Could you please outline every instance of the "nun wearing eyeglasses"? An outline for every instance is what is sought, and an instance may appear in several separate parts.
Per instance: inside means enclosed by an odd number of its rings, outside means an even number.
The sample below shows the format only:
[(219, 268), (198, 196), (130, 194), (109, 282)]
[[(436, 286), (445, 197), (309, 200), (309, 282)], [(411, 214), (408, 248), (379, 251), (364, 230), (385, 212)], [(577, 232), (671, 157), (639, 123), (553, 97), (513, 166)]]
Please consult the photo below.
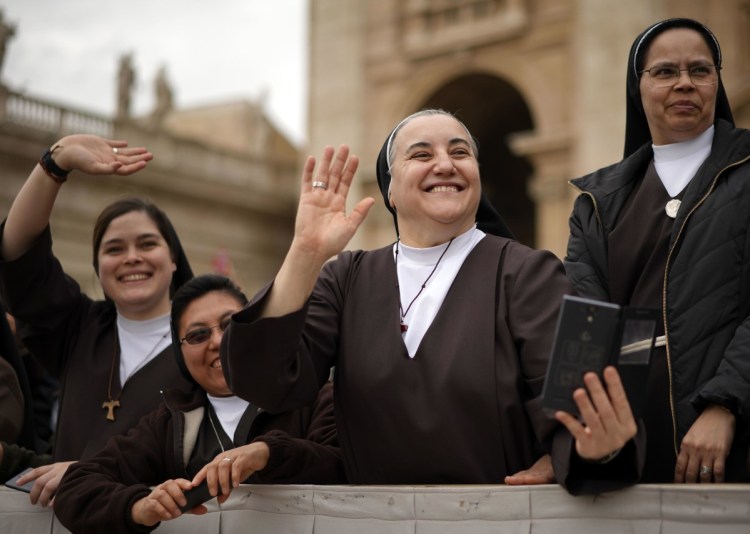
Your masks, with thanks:
[[(164, 392), (163, 406), (143, 418), (128, 434), (111, 438), (103, 450), (86, 460), (74, 463), (67, 471), (55, 496), (54, 511), (64, 526), (76, 533), (149, 532), (163, 521), (181, 516), (180, 507), (186, 506), (185, 492), (207, 480), (209, 491), (223, 502), (240, 482), (320, 484), (344, 483), (334, 422), (331, 384), (324, 384), (311, 408), (271, 414), (233, 395), (226, 385), (219, 358), (219, 346), (230, 316), (247, 302), (246, 296), (227, 278), (217, 275), (201, 275), (187, 282), (174, 295), (171, 314), (173, 345), (179, 366), (184, 375), (199, 386), (192, 395), (175, 390)], [(206, 506), (199, 505), (191, 510), (198, 515), (206, 512)]]
[(482, 195), (476, 145), (465, 125), (444, 110), (422, 110), (402, 120), (387, 137), (378, 158), (377, 175), (383, 198), (396, 223), (396, 241), (375, 251), (342, 251), (375, 201), (367, 197), (346, 210), (347, 195), (359, 161), (345, 147), (324, 149), (320, 165), (310, 156), (304, 168), (294, 237), (286, 258), (273, 283), (261, 291), (242, 312), (235, 314), (223, 340), (221, 357), (230, 386), (236, 394), (270, 410), (288, 410), (311, 402), (333, 366), (337, 428), (348, 481), (357, 484), (525, 484), (554, 482), (548, 451), (555, 430), (566, 430), (542, 410), (540, 396), (562, 296), (572, 290), (560, 262), (551, 252), (534, 250), (515, 241), (496, 212)]
[[(578, 294), (624, 305), (661, 310), (662, 320), (645, 390), (643, 424), (638, 438), (645, 438), (645, 466), (636, 480), (644, 483), (741, 481), (749, 478), (746, 464), (750, 405), (750, 132), (735, 127), (721, 77), (722, 55), (717, 39), (707, 27), (694, 20), (679, 18), (655, 23), (638, 36), (631, 48), (627, 70), (627, 115), (623, 161), (570, 182), (579, 192), (570, 220), (570, 235), (565, 263), (567, 273)], [(578, 391), (579, 408), (585, 415), (583, 423), (564, 413), (559, 418), (577, 438), (579, 452), (596, 443), (585, 434), (587, 423), (617, 429), (634, 423), (628, 406), (611, 406), (605, 394), (590, 402), (584, 391)], [(602, 393), (599, 381), (592, 375), (587, 383)], [(615, 377), (616, 371), (610, 368), (605, 376)]]

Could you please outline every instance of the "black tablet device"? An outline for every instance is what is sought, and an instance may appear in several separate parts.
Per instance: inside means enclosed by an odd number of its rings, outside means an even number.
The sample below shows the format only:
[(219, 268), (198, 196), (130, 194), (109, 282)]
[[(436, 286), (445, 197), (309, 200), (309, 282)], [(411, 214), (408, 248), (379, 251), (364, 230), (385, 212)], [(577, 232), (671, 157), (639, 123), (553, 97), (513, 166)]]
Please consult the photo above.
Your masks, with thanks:
[(563, 410), (577, 415), (578, 411), (572, 397), (573, 391), (583, 385), (582, 378), (587, 371), (594, 371), (600, 374), (606, 365), (616, 365), (620, 374), (633, 412), (636, 417), (640, 414), (659, 314), (657, 310), (623, 307), (606, 302), (566, 295), (562, 302), (542, 395), (543, 407), (549, 411)]

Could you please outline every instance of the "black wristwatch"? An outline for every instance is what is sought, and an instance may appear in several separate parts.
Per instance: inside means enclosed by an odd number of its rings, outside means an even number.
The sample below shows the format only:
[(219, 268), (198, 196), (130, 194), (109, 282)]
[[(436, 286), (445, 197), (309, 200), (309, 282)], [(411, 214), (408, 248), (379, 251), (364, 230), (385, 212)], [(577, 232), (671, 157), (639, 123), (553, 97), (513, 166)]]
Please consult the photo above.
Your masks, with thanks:
[(67, 179), (68, 175), (71, 171), (65, 170), (58, 166), (52, 157), (53, 152), (61, 146), (56, 145), (45, 152), (39, 160), (39, 164), (47, 175), (55, 181), (60, 184), (64, 183)]

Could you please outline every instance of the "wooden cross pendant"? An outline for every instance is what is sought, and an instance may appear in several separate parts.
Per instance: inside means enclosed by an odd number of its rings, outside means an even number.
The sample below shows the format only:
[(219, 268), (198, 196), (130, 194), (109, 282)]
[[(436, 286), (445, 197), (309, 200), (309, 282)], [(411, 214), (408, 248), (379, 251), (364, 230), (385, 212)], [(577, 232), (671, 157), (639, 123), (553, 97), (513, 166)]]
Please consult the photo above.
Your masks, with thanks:
[(108, 411), (106, 418), (111, 421), (115, 421), (114, 409), (120, 407), (120, 403), (119, 400), (113, 400), (111, 399), (102, 403), (102, 408), (106, 408)]

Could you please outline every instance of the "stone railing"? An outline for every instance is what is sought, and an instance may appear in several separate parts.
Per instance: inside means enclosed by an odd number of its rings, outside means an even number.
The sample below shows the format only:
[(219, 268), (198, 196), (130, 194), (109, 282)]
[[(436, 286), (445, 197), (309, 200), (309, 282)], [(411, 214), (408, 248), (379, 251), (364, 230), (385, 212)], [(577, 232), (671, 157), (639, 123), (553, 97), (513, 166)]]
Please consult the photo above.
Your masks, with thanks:
[(196, 140), (182, 137), (160, 130), (146, 127), (137, 119), (117, 122), (108, 117), (39, 98), (28, 96), (0, 85), (0, 127), (11, 126), (18, 133), (31, 133), (34, 139), (55, 140), (72, 133), (89, 133), (108, 138), (127, 139), (133, 146), (145, 146), (159, 156), (147, 170), (129, 179), (136, 187), (141, 181), (167, 192), (178, 191), (185, 194), (185, 180), (192, 180), (192, 187), (198, 188), (200, 198), (210, 198), (221, 202), (272, 214), (285, 213), (294, 208), (298, 187), (296, 160), (278, 161), (271, 155), (256, 155), (235, 151), (218, 149)]
[[(593, 496), (573, 497), (557, 486), (260, 486), (247, 485), (236, 489), (224, 504), (218, 505), (215, 500), (207, 503), (208, 513), (201, 516), (187, 515), (164, 523), (155, 531), (162, 534), (233, 533), (241, 532), (282, 534), (446, 534), (524, 533), (537, 534), (629, 533), (678, 534), (744, 534), (750, 530), (750, 485), (641, 485), (622, 491)], [(30, 505), (26, 494), (3, 488), (0, 492), (0, 532), (18, 534), (47, 532), (62, 533), (67, 532), (54, 517), (51, 510)]]
[(54, 102), (26, 96), (20, 93), (0, 87), (0, 122), (6, 121), (14, 124), (49, 133), (51, 137), (58, 138), (71, 133), (89, 133), (111, 138), (114, 129), (112, 121), (107, 117)]

